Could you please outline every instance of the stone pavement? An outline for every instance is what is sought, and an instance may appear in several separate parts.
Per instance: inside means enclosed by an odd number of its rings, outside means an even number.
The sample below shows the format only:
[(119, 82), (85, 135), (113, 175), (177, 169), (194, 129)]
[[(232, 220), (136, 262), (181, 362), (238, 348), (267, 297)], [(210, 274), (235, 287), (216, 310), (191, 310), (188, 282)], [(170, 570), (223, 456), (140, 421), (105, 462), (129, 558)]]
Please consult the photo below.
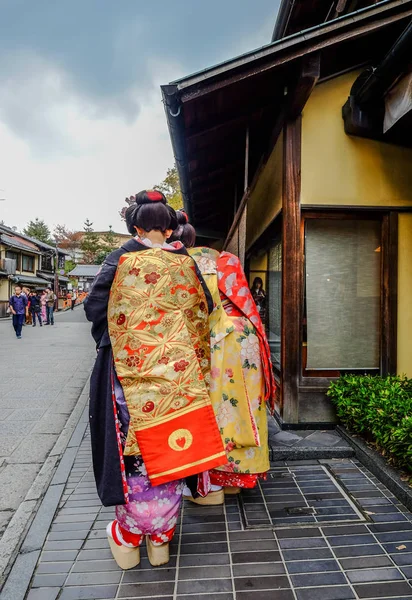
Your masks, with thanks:
[[(57, 314), (54, 327), (23, 327), (23, 340), (17, 340), (10, 321), (0, 321), (0, 539), (18, 508), (21, 514), (17, 529), (21, 532), (35, 507), (47, 481), (57, 464), (81, 413), (82, 407), (73, 413), (81, 393), (88, 379), (95, 356), (94, 344), (90, 335), (90, 328), (81, 306), (72, 311)], [(0, 541), (0, 573), (4, 567)], [(36, 489), (31, 488), (36, 480)], [(31, 495), (26, 497), (30, 489)]]
[(188, 502), (184, 503), (176, 535), (171, 546), (171, 560), (168, 566), (151, 569), (144, 547), (140, 566), (128, 572), (121, 571), (111, 557), (105, 535), (105, 526), (113, 517), (113, 508), (102, 508), (96, 493), (91, 466), (89, 436), (86, 430), (43, 547), (27, 595), (21, 594), (18, 600), (108, 600), (127, 599), (176, 600), (202, 598), (209, 600), (281, 600), (412, 599), (412, 516), (383, 485), (356, 460), (348, 458), (274, 463), (268, 480), (256, 490), (242, 493), (241, 497), (227, 497), (224, 507), (198, 507)]

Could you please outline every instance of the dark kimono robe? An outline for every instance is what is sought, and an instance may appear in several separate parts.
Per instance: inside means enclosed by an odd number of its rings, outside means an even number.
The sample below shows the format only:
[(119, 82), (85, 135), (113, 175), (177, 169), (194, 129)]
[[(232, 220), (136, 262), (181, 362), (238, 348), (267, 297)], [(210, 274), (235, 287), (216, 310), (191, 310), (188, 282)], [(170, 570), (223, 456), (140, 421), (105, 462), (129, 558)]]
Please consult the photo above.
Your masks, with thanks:
[[(89, 414), (93, 463), (94, 472), (98, 494), (104, 506), (111, 506), (125, 504), (126, 500), (122, 476), (122, 457), (119, 451), (116, 424), (117, 416), (114, 411), (112, 392), (113, 355), (108, 328), (107, 314), (110, 290), (115, 276), (119, 260), (123, 254), (147, 250), (149, 248), (135, 239), (132, 239), (108, 256), (96, 278), (84, 305), (87, 319), (92, 322), (92, 335), (96, 343), (98, 353), (91, 378), (90, 395), (90, 410)], [(213, 310), (213, 303), (209, 292), (196, 265), (196, 270), (208, 303), (209, 313)], [(180, 254), (188, 255), (186, 250), (183, 246), (175, 250), (164, 250)]]

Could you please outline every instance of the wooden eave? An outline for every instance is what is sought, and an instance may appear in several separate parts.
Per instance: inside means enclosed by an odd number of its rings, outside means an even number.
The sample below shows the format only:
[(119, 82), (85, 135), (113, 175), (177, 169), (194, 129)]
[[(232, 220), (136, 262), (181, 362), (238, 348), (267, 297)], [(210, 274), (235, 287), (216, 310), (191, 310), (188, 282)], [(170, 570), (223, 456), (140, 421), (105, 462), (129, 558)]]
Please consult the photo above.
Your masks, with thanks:
[(345, 15), (356, 13), (358, 11), (380, 3), (378, 0), (282, 0), (280, 6), (272, 37), (272, 41), (276, 41), (294, 34), (311, 28), (326, 22), (329, 22)]
[(302, 79), (302, 71), (313, 56), (318, 58), (320, 71), (319, 78), (325, 79), (367, 64), (386, 52), (404, 29), (406, 20), (412, 16), (412, 0), (396, 0), (388, 4), (381, 4), (360, 13), (356, 17), (350, 16), (264, 47), (237, 58), (162, 87), (164, 103), (185, 205), (194, 226), (226, 235), (232, 224), (245, 192), (245, 132), (249, 131), (249, 145), (248, 184), (250, 185), (261, 164), (262, 156), (273, 144), (282, 127), (282, 120), (291, 116), (291, 111), (299, 114), (307, 99), (306, 95), (311, 83)]

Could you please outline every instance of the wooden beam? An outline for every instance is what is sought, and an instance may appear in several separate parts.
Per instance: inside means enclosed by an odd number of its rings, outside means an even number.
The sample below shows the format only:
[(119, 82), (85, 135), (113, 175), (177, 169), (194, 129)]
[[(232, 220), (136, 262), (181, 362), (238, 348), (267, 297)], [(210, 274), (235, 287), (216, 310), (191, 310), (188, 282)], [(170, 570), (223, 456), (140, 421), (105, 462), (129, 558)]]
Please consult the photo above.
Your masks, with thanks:
[(303, 60), (300, 74), (291, 95), (291, 100), (287, 110), (289, 119), (294, 120), (300, 115), (320, 77), (320, 72), (321, 58), (320, 51), (306, 56)]
[(249, 126), (246, 127), (245, 146), (245, 153), (244, 174), (244, 192), (246, 192), (248, 188), (249, 176), (249, 155), (250, 139)]
[(281, 341), (281, 372), (282, 376), (283, 420), (288, 423), (299, 423), (299, 400), (298, 389), (300, 376), (301, 354), (300, 336), (302, 317), (302, 282), (303, 260), (300, 237), (301, 217), (300, 204), (301, 182), (301, 116), (296, 119), (287, 122), (284, 129), (282, 213), (282, 318)]
[(248, 200), (250, 193), (254, 188), (267, 162), (287, 119), (291, 117), (294, 118), (301, 113), (309, 97), (319, 78), (320, 68), (320, 55), (316, 53), (305, 58), (302, 62), (301, 70), (298, 74), (296, 82), (292, 87), (289, 94), (285, 97), (283, 106), (281, 109), (272, 132), (268, 146), (262, 157), (251, 184), (250, 189), (245, 191), (224, 244), (224, 249), (228, 245), (235, 231)]

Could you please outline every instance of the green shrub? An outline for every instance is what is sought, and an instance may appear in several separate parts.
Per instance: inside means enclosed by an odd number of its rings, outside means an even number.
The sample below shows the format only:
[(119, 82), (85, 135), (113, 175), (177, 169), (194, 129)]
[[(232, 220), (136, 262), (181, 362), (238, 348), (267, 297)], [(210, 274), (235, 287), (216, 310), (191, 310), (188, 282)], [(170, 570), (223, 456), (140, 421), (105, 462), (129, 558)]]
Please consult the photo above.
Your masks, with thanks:
[(405, 377), (393, 376), (374, 376), (344, 375), (330, 385), (328, 395), (336, 407), (338, 417), (341, 423), (352, 432), (360, 433), (368, 440), (373, 442), (381, 452), (398, 465), (412, 473), (412, 381)]

